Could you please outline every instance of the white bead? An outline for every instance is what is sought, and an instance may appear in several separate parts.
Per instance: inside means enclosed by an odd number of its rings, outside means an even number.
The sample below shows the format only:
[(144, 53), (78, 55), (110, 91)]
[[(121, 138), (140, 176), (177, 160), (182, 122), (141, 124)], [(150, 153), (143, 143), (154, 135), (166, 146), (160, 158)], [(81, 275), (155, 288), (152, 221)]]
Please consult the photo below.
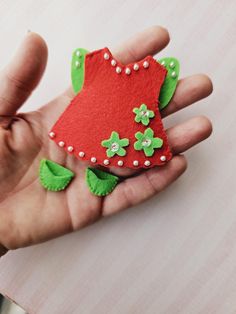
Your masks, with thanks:
[(61, 147), (64, 147), (65, 143), (62, 141), (61, 141), (57, 144)]
[(148, 61), (144, 61), (143, 66), (144, 68), (148, 68), (149, 66), (149, 62)]
[(160, 160), (164, 162), (165, 160), (166, 162), (166, 155), (165, 157), (164, 155), (160, 157)]
[(176, 78), (176, 72), (174, 70), (171, 74), (172, 79), (173, 78)]
[(116, 66), (116, 61), (113, 59), (112, 58), (111, 64), (112, 66)]
[(78, 49), (76, 52), (76, 56), (80, 57), (78, 56), (80, 56), (80, 51)]
[(81, 153), (80, 151), (78, 155), (80, 156), (78, 157), (82, 157), (81, 158), (85, 156), (85, 153), (81, 151)]
[(108, 159), (106, 159), (103, 161), (104, 165), (109, 165), (109, 163), (110, 163)]
[(112, 152), (117, 152), (119, 150), (120, 146), (118, 143), (114, 142), (113, 142), (110, 149), (111, 149)]
[(96, 163), (96, 161), (97, 161), (95, 157), (92, 157), (91, 160), (92, 163)]
[(133, 68), (136, 72), (139, 68), (139, 66), (136, 62), (133, 67)]
[(108, 53), (104, 53), (104, 58), (105, 60), (109, 60), (110, 57)]
[(130, 68), (126, 68), (125, 71), (125, 72), (128, 76), (129, 74), (130, 76), (131, 70)]
[(169, 66), (171, 67), (169, 68), (174, 68), (175, 67), (175, 63), (173, 62), (174, 61), (170, 62)]
[(120, 160), (117, 162), (118, 166), (123, 166), (123, 162), (124, 161)]
[(73, 146), (68, 146), (67, 150), (70, 152), (72, 152), (74, 150)]
[(53, 138), (55, 137), (55, 133), (54, 132), (50, 132), (49, 135), (52, 139)]
[(133, 163), (134, 166), (138, 166), (139, 164), (140, 163), (136, 160), (134, 160)]
[(116, 69), (116, 73), (120, 74), (122, 70), (121, 68), (117, 66)]
[(150, 166), (151, 162), (148, 160), (147, 159), (144, 163), (145, 166)]
[(165, 66), (165, 61), (163, 61), (162, 60), (161, 65)]
[(141, 144), (142, 144), (143, 147), (149, 147), (152, 143), (151, 139), (147, 138), (143, 140)]
[(75, 65), (77, 68), (80, 66), (80, 62), (78, 61), (77, 62), (76, 60)]

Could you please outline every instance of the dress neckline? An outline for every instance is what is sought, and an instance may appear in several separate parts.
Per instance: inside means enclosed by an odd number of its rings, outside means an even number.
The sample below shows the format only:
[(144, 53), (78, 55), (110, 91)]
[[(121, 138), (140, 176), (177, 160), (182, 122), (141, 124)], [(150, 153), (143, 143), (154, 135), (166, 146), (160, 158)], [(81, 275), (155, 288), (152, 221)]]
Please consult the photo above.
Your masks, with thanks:
[(128, 64), (124, 64), (119, 60), (115, 57), (114, 56), (108, 47), (106, 47), (100, 50), (102, 54), (103, 58), (106, 58), (103, 56), (107, 53), (109, 57), (108, 61), (112, 62), (113, 59), (116, 63), (116, 65), (120, 66), (122, 68), (134, 68), (132, 67), (136, 64), (140, 65), (139, 66), (144, 64), (145, 61), (150, 63), (154, 63), (159, 65), (162, 66), (156, 61), (153, 56), (149, 55), (148, 55), (140, 60), (138, 61), (132, 62)]

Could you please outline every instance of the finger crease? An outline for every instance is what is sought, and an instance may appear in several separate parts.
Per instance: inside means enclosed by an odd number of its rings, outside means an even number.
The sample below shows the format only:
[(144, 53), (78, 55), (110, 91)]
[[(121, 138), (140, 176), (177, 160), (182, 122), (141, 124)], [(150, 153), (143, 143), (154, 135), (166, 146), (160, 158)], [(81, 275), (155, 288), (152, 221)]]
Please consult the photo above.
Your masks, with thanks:
[(150, 194), (155, 194), (160, 192), (160, 189), (158, 189), (156, 184), (153, 182), (152, 177), (149, 172), (145, 172), (145, 176), (148, 184), (150, 188), (151, 192)]
[(126, 180), (125, 182), (124, 180), (125, 186), (123, 190), (123, 194), (125, 199), (126, 207), (131, 207), (135, 205), (136, 203), (132, 200), (136, 198), (134, 196), (134, 192), (132, 186), (133, 185), (128, 184)]
[(28, 85), (23, 82), (24, 81), (19, 80), (14, 77), (10, 76), (9, 73), (6, 73), (6, 78), (9, 82), (12, 85), (22, 92), (26, 94), (29, 94), (31, 91), (30, 87), (26, 86)]

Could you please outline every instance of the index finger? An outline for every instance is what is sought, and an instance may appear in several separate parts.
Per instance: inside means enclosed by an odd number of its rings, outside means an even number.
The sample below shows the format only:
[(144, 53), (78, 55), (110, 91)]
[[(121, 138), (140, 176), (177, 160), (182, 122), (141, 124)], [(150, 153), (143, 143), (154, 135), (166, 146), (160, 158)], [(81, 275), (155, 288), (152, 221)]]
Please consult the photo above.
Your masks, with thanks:
[(169, 43), (170, 39), (168, 31), (164, 28), (160, 26), (152, 26), (141, 32), (136, 34), (136, 35), (125, 41), (121, 44), (115, 49), (112, 51), (118, 60), (125, 64), (140, 60), (144, 58), (148, 55), (154, 55), (166, 47)]
[(44, 72), (47, 61), (47, 47), (45, 42), (38, 34), (30, 32), (25, 38), (12, 61), (0, 72), (0, 115), (13, 115), (26, 100), (38, 84)]

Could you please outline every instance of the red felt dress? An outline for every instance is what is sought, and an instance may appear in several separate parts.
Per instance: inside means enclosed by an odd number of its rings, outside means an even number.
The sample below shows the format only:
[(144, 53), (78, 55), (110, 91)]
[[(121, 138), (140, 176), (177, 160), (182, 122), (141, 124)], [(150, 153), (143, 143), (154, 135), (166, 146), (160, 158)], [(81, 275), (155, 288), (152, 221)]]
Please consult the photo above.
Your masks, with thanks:
[[(108, 166), (136, 168), (146, 168), (165, 164), (172, 156), (168, 143), (166, 134), (164, 130), (158, 107), (158, 100), (160, 89), (164, 81), (166, 74), (166, 69), (156, 61), (153, 57), (149, 56), (138, 62), (124, 65), (114, 58), (108, 48), (105, 48), (86, 55), (85, 64), (85, 76), (82, 90), (74, 98), (55, 124), (49, 134), (56, 143), (70, 154), (74, 154), (78, 159), (89, 161), (93, 164)], [(135, 135), (139, 132), (143, 134), (149, 127), (154, 133), (154, 137), (160, 139), (164, 142), (161, 147), (155, 148), (152, 155), (147, 156), (144, 150), (136, 149), (134, 143), (138, 141)], [(111, 139), (112, 131), (119, 135), (119, 139), (128, 139), (129, 144), (124, 147), (125, 155), (118, 154), (119, 142), (115, 143), (111, 143), (110, 151), (114, 152), (113, 156), (107, 153), (108, 148), (101, 144), (103, 141)], [(148, 125), (144, 125), (140, 122), (135, 121), (136, 115), (133, 108), (139, 108), (142, 104), (146, 105), (147, 109), (154, 113), (154, 117), (150, 118)], [(145, 145), (151, 145), (152, 139), (148, 140)]]

